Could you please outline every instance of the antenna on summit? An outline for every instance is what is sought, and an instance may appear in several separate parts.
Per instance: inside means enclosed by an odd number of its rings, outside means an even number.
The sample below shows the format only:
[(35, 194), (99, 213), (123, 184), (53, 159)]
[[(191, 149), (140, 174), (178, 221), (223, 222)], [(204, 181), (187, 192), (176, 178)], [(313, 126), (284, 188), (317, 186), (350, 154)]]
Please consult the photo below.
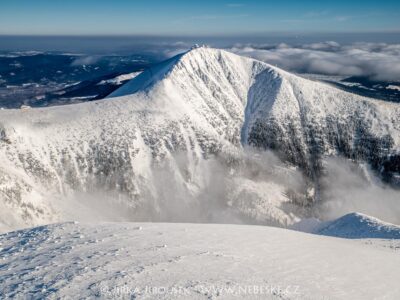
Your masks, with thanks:
[(209, 48), (209, 46), (205, 44), (200, 45), (198, 44), (194, 44), (191, 48), (191, 50), (199, 48)]

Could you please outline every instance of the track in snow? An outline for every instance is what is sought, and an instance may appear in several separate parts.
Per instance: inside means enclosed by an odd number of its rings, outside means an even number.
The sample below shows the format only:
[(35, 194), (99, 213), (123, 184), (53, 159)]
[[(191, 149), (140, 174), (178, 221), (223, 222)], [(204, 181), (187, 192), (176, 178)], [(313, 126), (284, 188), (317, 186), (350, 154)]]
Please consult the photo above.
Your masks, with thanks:
[(256, 226), (146, 223), (105, 223), (87, 224), (63, 223), (14, 232), (1, 236), (0, 298), (64, 298), (68, 299), (100, 297), (104, 298), (167, 299), (231, 299), (235, 296), (251, 299), (395, 299), (400, 297), (399, 275), (400, 259), (400, 245), (398, 241), (366, 240), (348, 240), (314, 235), (282, 229)]

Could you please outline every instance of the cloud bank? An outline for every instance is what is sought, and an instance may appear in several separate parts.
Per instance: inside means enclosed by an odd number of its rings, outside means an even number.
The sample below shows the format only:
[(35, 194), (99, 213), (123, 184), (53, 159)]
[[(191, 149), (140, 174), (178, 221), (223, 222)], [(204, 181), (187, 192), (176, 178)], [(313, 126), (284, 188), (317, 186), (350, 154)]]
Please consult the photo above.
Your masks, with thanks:
[(237, 44), (230, 48), (232, 52), (264, 61), (270, 64), (292, 72), (303, 73), (309, 73), (327, 75), (354, 76), (365, 76), (372, 80), (381, 81), (400, 81), (400, 44), (372, 43), (356, 43), (348, 45), (342, 45), (333, 41), (324, 42), (292, 46), (287, 44), (269, 45)]

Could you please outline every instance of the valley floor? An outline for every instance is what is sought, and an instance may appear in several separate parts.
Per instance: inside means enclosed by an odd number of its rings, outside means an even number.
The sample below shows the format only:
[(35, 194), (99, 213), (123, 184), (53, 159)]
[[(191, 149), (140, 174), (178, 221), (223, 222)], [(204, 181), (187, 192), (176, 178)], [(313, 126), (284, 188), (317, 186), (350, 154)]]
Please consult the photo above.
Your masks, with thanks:
[(308, 234), (285, 229), (257, 226), (233, 225), (143, 223), (106, 223), (88, 224), (71, 222), (39, 227), (0, 235), (0, 299), (61, 298), (70, 299), (98, 297), (102, 298), (145, 299), (233, 299), (400, 299), (400, 240), (362, 239), (352, 240)]

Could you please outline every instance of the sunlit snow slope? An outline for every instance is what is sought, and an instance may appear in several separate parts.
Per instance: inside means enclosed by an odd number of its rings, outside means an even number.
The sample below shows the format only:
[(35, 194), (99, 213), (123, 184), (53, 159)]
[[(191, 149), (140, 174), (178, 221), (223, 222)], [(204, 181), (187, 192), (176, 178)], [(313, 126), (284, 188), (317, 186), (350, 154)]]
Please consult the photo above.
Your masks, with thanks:
[(0, 298), (5, 299), (49, 299), (103, 298), (112, 299), (323, 299), (398, 299), (400, 295), (399, 277), (400, 255), (400, 244), (396, 241), (364, 240), (348, 240), (321, 236), (264, 226), (193, 224), (131, 223), (107, 223), (85, 224), (63, 223), (0, 235), (0, 259)]
[(324, 235), (348, 238), (369, 238), (392, 239), (400, 239), (400, 227), (393, 224), (387, 223), (373, 217), (358, 213), (351, 213), (340, 218), (326, 223), (318, 229), (316, 233)]
[[(303, 213), (299, 206), (313, 202), (316, 196), (306, 191), (310, 184), (317, 184), (323, 155), (340, 155), (367, 161), (389, 181), (395, 182), (399, 175), (400, 108), (398, 104), (372, 100), (344, 92), (327, 85), (300, 78), (264, 63), (216, 49), (198, 48), (182, 54), (143, 72), (104, 100), (68, 106), (22, 110), (0, 110), (0, 218), (3, 228), (12, 228), (65, 219), (71, 203), (80, 209), (81, 202), (103, 199), (104, 206), (97, 201), (93, 209), (98, 214), (121, 215), (108, 208), (109, 201), (122, 208), (125, 220), (155, 220), (200, 221), (216, 219), (210, 212), (223, 208), (229, 220), (238, 217), (250, 222), (284, 225), (298, 221)], [(244, 145), (276, 150), (281, 160), (291, 163), (306, 174), (307, 184), (298, 182), (295, 169), (282, 166), (262, 169), (271, 173), (268, 179), (256, 181), (239, 167), (245, 155)]]

